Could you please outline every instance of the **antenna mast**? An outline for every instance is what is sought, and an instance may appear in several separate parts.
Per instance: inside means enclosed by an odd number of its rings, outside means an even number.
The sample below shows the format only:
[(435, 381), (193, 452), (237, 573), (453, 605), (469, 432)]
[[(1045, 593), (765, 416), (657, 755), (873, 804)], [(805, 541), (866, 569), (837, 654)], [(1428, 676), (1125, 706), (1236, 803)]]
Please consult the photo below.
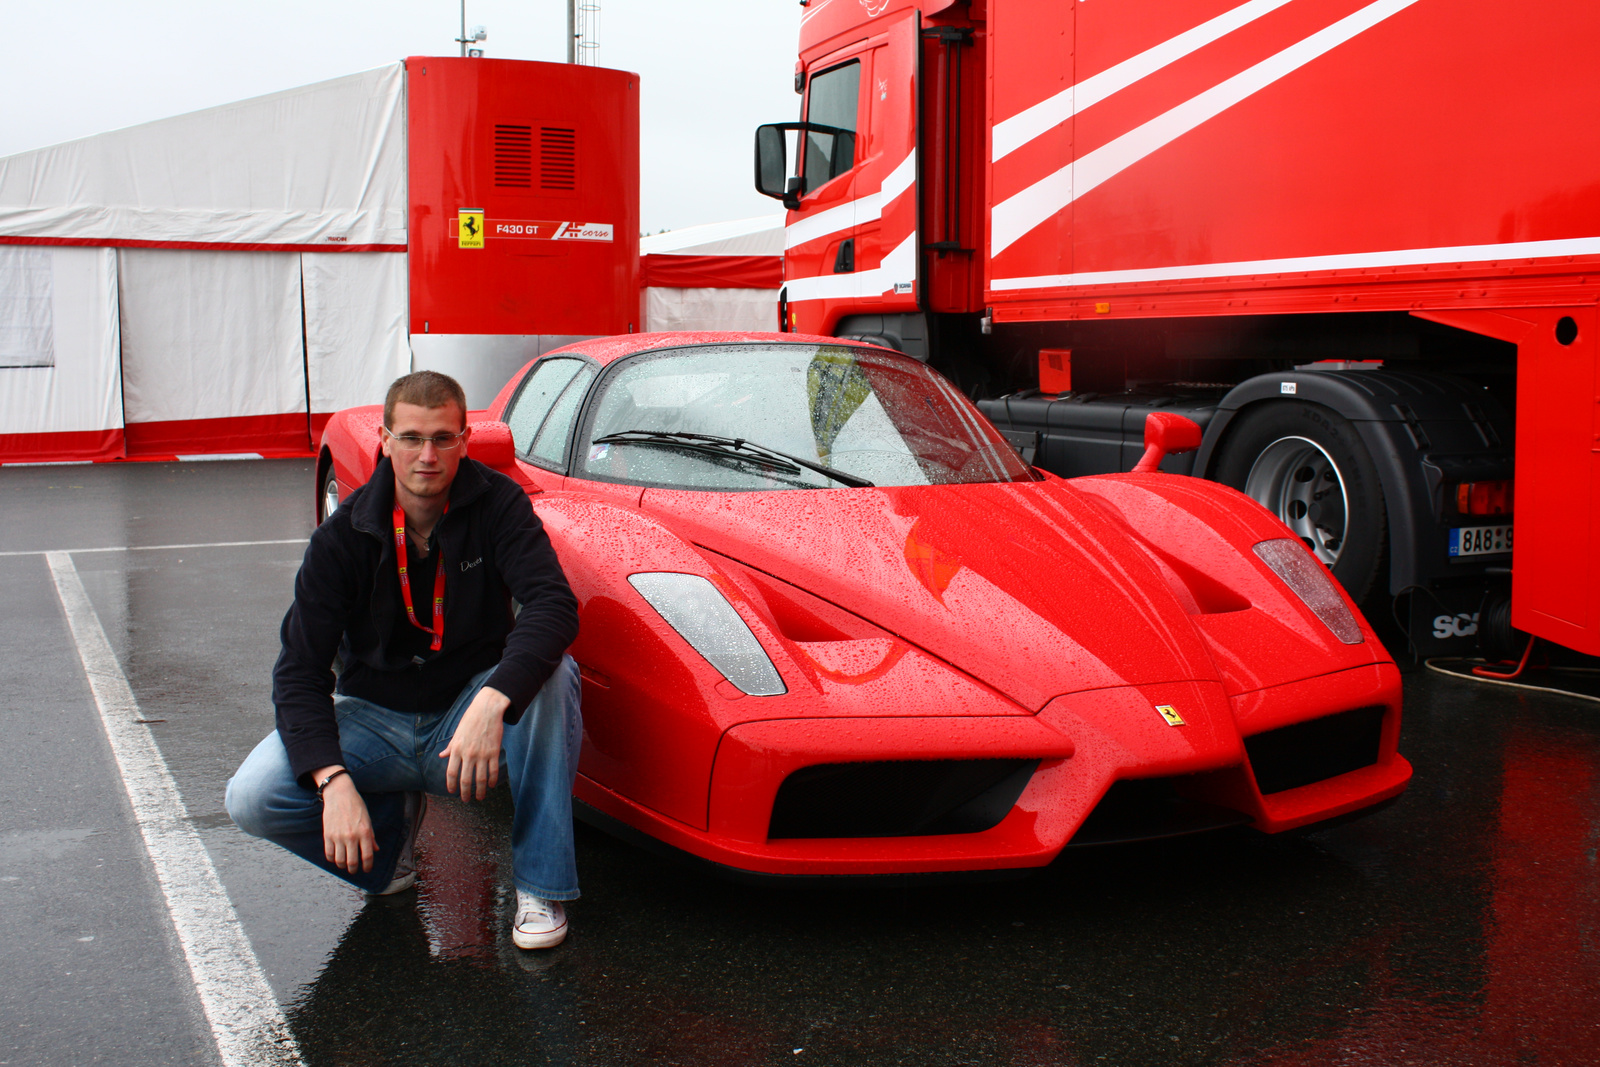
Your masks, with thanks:
[(598, 62), (600, 23), (600, 0), (567, 0), (567, 63), (596, 66)]

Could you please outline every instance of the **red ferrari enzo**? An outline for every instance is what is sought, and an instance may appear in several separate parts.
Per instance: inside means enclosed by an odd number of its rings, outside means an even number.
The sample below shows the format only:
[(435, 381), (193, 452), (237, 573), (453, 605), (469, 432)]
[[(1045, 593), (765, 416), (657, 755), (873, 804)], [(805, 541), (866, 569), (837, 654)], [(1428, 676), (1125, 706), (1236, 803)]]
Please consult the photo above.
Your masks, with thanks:
[[(1309, 550), (1254, 500), (1215, 483), (1152, 471), (1063, 480), (1031, 468), (969, 401), (928, 366), (886, 349), (796, 334), (667, 334), (594, 339), (529, 363), (473, 421), (470, 454), (526, 486), (580, 602), (584, 743), (575, 796), (587, 821), (741, 872), (782, 876), (997, 871), (1045, 866), (1067, 846), (1167, 836), (1240, 823), (1274, 833), (1368, 810), (1403, 791), (1411, 768), (1397, 752), (1401, 676), (1370, 628)], [(344, 410), (326, 427), (319, 466), (319, 508), (328, 510), (375, 469), (381, 408)]]

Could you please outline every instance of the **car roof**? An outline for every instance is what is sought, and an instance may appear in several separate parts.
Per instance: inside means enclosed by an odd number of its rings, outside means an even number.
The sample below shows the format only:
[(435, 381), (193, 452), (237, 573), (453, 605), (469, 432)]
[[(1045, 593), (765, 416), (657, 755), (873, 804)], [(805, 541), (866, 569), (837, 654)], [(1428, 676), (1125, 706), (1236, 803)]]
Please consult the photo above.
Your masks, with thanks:
[(587, 357), (603, 365), (641, 352), (698, 345), (779, 344), (837, 345), (842, 344), (873, 348), (896, 355), (900, 353), (861, 341), (809, 334), (744, 331), (667, 332), (620, 335), (590, 339), (555, 349), (545, 355), (566, 354)]

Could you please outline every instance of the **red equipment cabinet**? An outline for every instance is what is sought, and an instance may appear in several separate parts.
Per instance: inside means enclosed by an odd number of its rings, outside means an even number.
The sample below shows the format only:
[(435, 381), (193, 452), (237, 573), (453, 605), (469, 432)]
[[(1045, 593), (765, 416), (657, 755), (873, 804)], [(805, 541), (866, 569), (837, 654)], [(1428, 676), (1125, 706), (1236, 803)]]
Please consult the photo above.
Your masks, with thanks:
[[(873, 57), (857, 93), (854, 155), (791, 191), (784, 303), (787, 329), (877, 338), (931, 360), (965, 387), (1040, 465), (1065, 476), (1131, 468), (1147, 411), (1177, 409), (1205, 426), (1202, 449), (1165, 466), (1230, 481), (1278, 512), (1353, 591), (1410, 596), (1413, 636), (1425, 651), (1467, 650), (1493, 618), (1502, 644), (1514, 626), (1589, 653), (1600, 653), (1600, 601), (1591, 575), (1600, 411), (1593, 343), (1600, 290), (1600, 148), (1584, 132), (1600, 104), (1600, 9), (1570, 0), (1531, 0), (1512, 9), (1483, 0), (1132, 0), (1112, 6), (1069, 0), (811, 0), (802, 23), (799, 67), (806, 119), (825, 80), (856, 54)], [(1039, 352), (1071, 349), (1073, 393), (1038, 393)], [(1509, 499), (1516, 463), (1516, 541), (1508, 625), (1504, 573), (1512, 571), (1511, 515), (1457, 502)], [(853, 264), (835, 250), (854, 238)]]
[[(638, 315), (639, 153), (639, 77), (630, 72), (576, 65), (474, 58), (411, 57), (406, 61), (409, 127), (410, 333), (417, 366), (447, 371), (462, 380), (474, 405), (485, 404), (509, 374), (528, 359), (580, 337), (634, 332)], [(463, 212), (481, 212), (481, 248), (459, 241)]]

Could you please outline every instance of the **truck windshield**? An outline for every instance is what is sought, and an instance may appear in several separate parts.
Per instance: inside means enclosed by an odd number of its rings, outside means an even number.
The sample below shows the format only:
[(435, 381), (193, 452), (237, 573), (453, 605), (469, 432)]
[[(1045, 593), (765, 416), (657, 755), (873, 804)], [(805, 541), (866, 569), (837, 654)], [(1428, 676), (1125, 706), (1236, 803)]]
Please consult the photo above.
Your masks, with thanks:
[(859, 61), (852, 61), (816, 75), (810, 82), (805, 121), (849, 132), (836, 133), (808, 132), (805, 142), (804, 176), (807, 190), (814, 190), (830, 180), (849, 171), (853, 164), (855, 135), (858, 125), (858, 98), (861, 65)]
[(591, 478), (654, 486), (725, 491), (836, 488), (864, 483), (887, 486), (1029, 481), (1037, 477), (992, 425), (940, 375), (913, 359), (839, 345), (755, 344), (711, 346), (641, 354), (613, 369), (602, 381), (585, 436), (584, 474)]

